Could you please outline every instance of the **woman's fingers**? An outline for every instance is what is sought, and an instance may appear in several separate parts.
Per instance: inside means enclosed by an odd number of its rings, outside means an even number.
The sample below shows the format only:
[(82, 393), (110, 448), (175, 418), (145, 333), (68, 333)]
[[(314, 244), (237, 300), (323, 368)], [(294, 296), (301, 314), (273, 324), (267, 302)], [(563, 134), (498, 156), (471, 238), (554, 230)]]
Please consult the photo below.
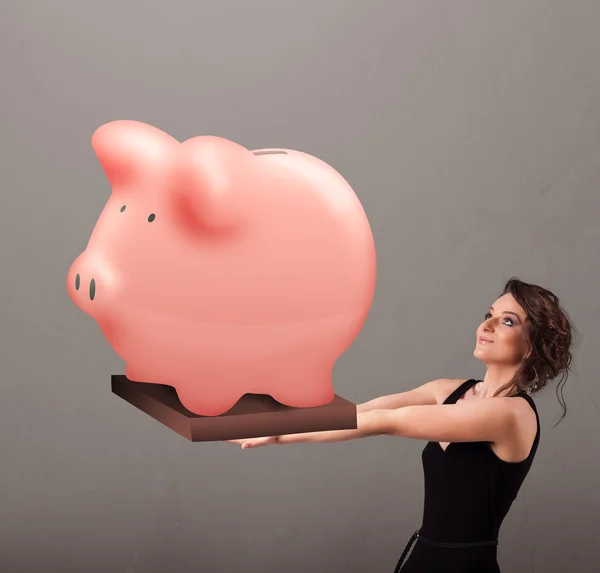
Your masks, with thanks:
[(262, 437), (258, 438), (237, 439), (229, 440), (225, 440), (226, 442), (235, 444), (240, 445), (242, 449), (253, 448), (274, 444), (276, 441), (276, 437)]
[(254, 439), (250, 439), (243, 441), (245, 442), (241, 444), (242, 449), (253, 448), (262, 446), (267, 445), (266, 440), (265, 438), (252, 438)]
[(271, 437), (262, 437), (258, 438), (253, 438), (245, 440), (241, 447), (242, 449), (259, 447), (269, 445), (275, 442), (275, 438)]

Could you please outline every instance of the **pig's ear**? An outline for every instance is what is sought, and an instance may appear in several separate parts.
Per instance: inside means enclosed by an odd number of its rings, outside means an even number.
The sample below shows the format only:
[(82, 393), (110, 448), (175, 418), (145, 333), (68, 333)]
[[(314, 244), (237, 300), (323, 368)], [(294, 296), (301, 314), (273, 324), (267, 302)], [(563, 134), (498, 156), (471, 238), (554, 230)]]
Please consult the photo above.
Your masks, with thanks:
[(161, 130), (141, 122), (125, 120), (120, 120), (107, 123), (98, 128), (92, 137), (92, 145), (111, 185), (114, 193), (120, 186), (136, 181), (142, 181), (147, 178), (152, 178), (157, 172), (164, 171), (173, 154), (179, 142)]
[(176, 194), (180, 214), (190, 223), (195, 223), (209, 230), (229, 230), (239, 225), (247, 214), (251, 199), (251, 194), (257, 182), (254, 174), (256, 167), (256, 160), (251, 151), (236, 143), (223, 138), (212, 136), (200, 136), (186, 141), (181, 145), (180, 182)]

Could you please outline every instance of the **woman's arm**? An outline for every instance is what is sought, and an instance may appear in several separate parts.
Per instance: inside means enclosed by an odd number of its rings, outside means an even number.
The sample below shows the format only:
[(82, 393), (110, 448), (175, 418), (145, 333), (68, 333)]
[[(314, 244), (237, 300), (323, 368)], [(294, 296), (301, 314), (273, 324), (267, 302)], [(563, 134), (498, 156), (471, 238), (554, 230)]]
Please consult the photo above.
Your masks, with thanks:
[(275, 444), (308, 443), (321, 443), (345, 441), (367, 437), (379, 434), (379, 430), (382, 422), (382, 417), (377, 413), (381, 410), (373, 410), (373, 411), (357, 413), (357, 429), (326, 431), (301, 433), (267, 437), (226, 440), (227, 442), (241, 445), (243, 449), (258, 447)]
[(460, 405), (452, 404), (408, 406), (392, 410), (378, 409), (357, 413), (357, 429), (293, 434), (271, 437), (230, 440), (245, 447), (256, 447), (272, 444), (339, 442), (378, 435), (388, 435), (439, 442), (482, 442), (487, 441), (496, 443), (516, 440), (518, 433), (518, 417), (510, 398), (496, 398), (489, 400), (473, 400)]
[(436, 396), (442, 386), (447, 386), (449, 381), (444, 379), (430, 381), (409, 391), (394, 394), (380, 397), (358, 405), (357, 410), (358, 413), (365, 412), (377, 409), (388, 410), (417, 405), (434, 405), (437, 403)]
[(308, 442), (331, 442), (355, 439), (382, 434), (438, 442), (475, 442), (480, 441), (499, 442), (514, 438), (517, 430), (517, 417), (513, 401), (509, 398), (495, 398), (490, 400), (475, 400), (460, 404), (408, 406), (392, 410), (377, 409), (357, 414), (358, 428), (354, 430), (344, 430), (303, 434), (284, 435), (279, 437), (279, 443)]
[(390, 410), (415, 405), (436, 405), (436, 395), (442, 387), (447, 394), (447, 387), (449, 381), (445, 379), (431, 381), (411, 390), (391, 395), (379, 397), (364, 403), (357, 405), (357, 429), (300, 433), (277, 436), (231, 440), (227, 440), (228, 442), (242, 445), (243, 448), (250, 447), (257, 447), (274, 444), (305, 443), (322, 443), (353, 440), (372, 435), (368, 429), (372, 422), (370, 417), (364, 417), (366, 413), (378, 410)]
[(364, 437), (365, 427), (369, 426), (369, 418), (360, 415), (376, 410), (390, 410), (415, 405), (436, 405), (436, 395), (442, 391), (449, 394), (448, 384), (458, 382), (445, 379), (431, 381), (411, 390), (391, 395), (379, 397), (364, 403), (357, 405), (358, 429), (314, 432), (257, 438), (225, 440), (230, 443), (239, 444), (243, 447), (256, 447), (274, 444), (301, 443), (319, 443), (354, 440)]
[(411, 406), (395, 410), (376, 410), (377, 420), (374, 424), (380, 433), (395, 436), (439, 442), (500, 442), (513, 441), (518, 437), (519, 419), (515, 404), (510, 398), (500, 397), (488, 400), (473, 400), (460, 404), (445, 404), (430, 406)]

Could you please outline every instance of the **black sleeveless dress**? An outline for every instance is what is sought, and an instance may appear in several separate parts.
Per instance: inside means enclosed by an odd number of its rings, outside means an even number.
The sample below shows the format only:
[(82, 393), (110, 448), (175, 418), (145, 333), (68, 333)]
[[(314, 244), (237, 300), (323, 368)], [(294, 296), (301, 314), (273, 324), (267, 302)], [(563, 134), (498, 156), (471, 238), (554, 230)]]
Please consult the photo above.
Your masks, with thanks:
[[(450, 442), (445, 452), (437, 442), (428, 442), (421, 454), (425, 480), (423, 521), (421, 526), (410, 540), (395, 570), (404, 573), (500, 573), (497, 561), (497, 547), (500, 527), (512, 504), (531, 466), (539, 443), (540, 425), (538, 413), (532, 398), (523, 391), (513, 397), (522, 397), (530, 404), (535, 413), (537, 421), (537, 432), (529, 456), (523, 462), (511, 463), (500, 460), (491, 449), (488, 442)], [(443, 403), (453, 404), (476, 383), (475, 378), (463, 382)], [(413, 550), (405, 562), (404, 558), (416, 540)]]

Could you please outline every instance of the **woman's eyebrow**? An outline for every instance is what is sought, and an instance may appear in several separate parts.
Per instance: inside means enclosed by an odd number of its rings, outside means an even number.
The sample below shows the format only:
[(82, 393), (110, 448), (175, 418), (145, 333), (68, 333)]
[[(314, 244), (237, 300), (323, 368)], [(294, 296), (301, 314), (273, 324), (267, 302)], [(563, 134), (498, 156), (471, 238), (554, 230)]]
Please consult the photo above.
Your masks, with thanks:
[[(519, 319), (521, 322), (522, 320), (522, 318), (517, 314), (511, 311), (505, 311), (501, 314), (509, 314), (513, 315)], [(493, 306), (490, 306), (490, 310), (494, 310)]]

